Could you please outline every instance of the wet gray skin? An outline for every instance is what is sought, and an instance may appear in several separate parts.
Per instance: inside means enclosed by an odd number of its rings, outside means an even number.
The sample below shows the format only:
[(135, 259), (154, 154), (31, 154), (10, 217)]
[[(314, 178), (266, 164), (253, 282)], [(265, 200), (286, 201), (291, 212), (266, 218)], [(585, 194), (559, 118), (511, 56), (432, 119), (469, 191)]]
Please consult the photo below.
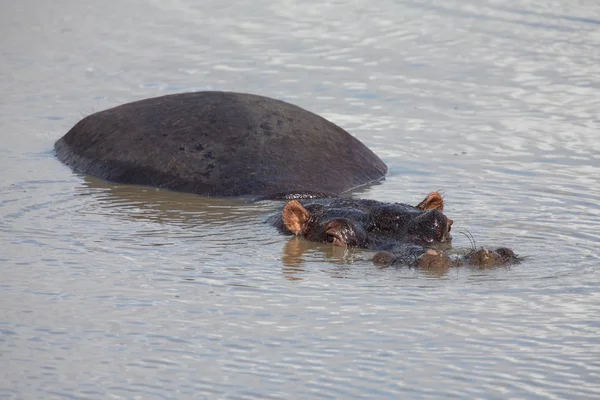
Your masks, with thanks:
[(95, 113), (84, 118), (54, 144), (58, 159), (77, 172), (89, 174), (111, 182), (152, 186), (211, 197), (240, 196), (259, 197), (288, 192), (302, 192), (309, 188), (321, 196), (336, 195), (381, 180), (387, 172), (386, 164), (361, 142), (338, 126), (313, 113), (283, 101), (250, 94), (229, 92), (194, 92), (176, 94), (137, 101)]
[(287, 203), (281, 212), (271, 217), (269, 222), (285, 233), (298, 235), (315, 242), (330, 243), (340, 246), (378, 250), (373, 259), (377, 265), (406, 265), (424, 267), (447, 267), (466, 264), (481, 266), (489, 266), (504, 265), (518, 262), (518, 258), (511, 249), (503, 248), (493, 250), (483, 249), (473, 250), (462, 256), (451, 256), (447, 253), (434, 247), (450, 242), (452, 237), (450, 233), (453, 221), (443, 214), (443, 200), (439, 193), (433, 191), (428, 197), (416, 206), (399, 203), (386, 203), (373, 200), (339, 198), (333, 199), (320, 199), (301, 202), (295, 199)]

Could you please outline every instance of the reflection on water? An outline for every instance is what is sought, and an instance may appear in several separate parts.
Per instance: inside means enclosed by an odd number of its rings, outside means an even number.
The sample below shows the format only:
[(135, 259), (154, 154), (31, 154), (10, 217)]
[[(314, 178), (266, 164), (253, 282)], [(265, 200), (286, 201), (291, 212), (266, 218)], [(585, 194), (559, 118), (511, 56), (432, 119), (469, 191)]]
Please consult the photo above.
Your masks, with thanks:
[(321, 263), (325, 260), (329, 265), (328, 270), (332, 278), (342, 278), (346, 277), (345, 271), (349, 271), (355, 261), (370, 261), (370, 256), (371, 252), (359, 249), (349, 249), (344, 247), (321, 244), (310, 242), (300, 237), (294, 236), (290, 236), (284, 246), (281, 261), (283, 265), (282, 270), (286, 279), (293, 280), (302, 280), (302, 273), (307, 272), (308, 265), (312, 262), (316, 262)]
[[(600, 312), (600, 206), (600, 127), (598, 3), (562, 1), (378, 1), (377, 6), (363, 1), (292, 2), (137, 1), (115, 2), (22, 0), (0, 11), (0, 78), (0, 283), (2, 368), (0, 397), (12, 399), (61, 398), (406, 398), (597, 398), (600, 394), (600, 346), (597, 318)], [(416, 203), (432, 190), (442, 190), (454, 232), (470, 231), (479, 246), (508, 246), (527, 258), (521, 265), (495, 269), (455, 268), (443, 273), (405, 268), (376, 268), (368, 251), (342, 249), (282, 235), (263, 221), (281, 203), (205, 198), (149, 188), (115, 185), (74, 174), (52, 157), (52, 144), (83, 116), (124, 102), (174, 92), (207, 89), (246, 91), (290, 101), (335, 121), (372, 148), (391, 168), (386, 180), (351, 195), (381, 200)], [(454, 234), (454, 247), (470, 248), (466, 236)]]
[(139, 186), (116, 184), (104, 181), (94, 177), (82, 175), (83, 185), (75, 189), (78, 196), (91, 196), (96, 200), (92, 203), (99, 206), (95, 211), (102, 214), (135, 220), (140, 219), (161, 223), (167, 223), (179, 225), (194, 225), (200, 223), (211, 223), (225, 225), (241, 218), (245, 220), (265, 214), (265, 206), (240, 198), (208, 198), (185, 193), (174, 192), (166, 190)]

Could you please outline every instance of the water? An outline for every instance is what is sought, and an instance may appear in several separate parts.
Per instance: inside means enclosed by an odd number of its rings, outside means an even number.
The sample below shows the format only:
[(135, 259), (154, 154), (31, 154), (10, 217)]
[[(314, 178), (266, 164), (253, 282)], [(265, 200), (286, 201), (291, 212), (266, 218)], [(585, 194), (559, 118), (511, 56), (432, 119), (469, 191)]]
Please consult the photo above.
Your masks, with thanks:
[[(24, 0), (0, 4), (0, 305), (0, 399), (384, 398), (594, 398), (600, 396), (600, 256), (600, 118), (600, 6), (592, 2), (524, 1), (281, 1), (53, 1)], [(391, 167), (386, 181), (354, 194), (384, 201), (418, 202), (431, 190), (443, 190), (454, 232), (469, 230), (480, 246), (509, 246), (528, 259), (518, 266), (488, 270), (457, 268), (442, 274), (403, 268), (376, 269), (366, 251), (347, 251), (283, 236), (261, 221), (278, 204), (209, 199), (140, 187), (113, 185), (73, 173), (53, 158), (52, 144), (84, 115), (125, 102), (169, 93), (207, 89), (251, 92), (290, 101), (333, 120), (371, 147)], [(456, 233), (454, 246), (469, 247), (468, 238)]]

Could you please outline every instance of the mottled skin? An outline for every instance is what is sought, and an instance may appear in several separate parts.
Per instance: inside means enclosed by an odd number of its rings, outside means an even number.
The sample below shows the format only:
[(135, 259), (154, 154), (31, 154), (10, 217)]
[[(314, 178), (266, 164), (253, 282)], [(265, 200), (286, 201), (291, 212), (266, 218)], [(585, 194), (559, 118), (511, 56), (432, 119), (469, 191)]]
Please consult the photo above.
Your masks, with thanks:
[(373, 200), (339, 198), (312, 200), (302, 203), (296, 199), (288, 202), (281, 213), (272, 217), (270, 222), (284, 232), (301, 236), (312, 241), (356, 248), (361, 248), (379, 251), (372, 260), (379, 265), (401, 264), (428, 268), (445, 268), (455, 265), (467, 264), (481, 266), (503, 265), (518, 262), (517, 256), (509, 249), (503, 248), (495, 250), (480, 249), (474, 250), (463, 256), (451, 256), (435, 247), (451, 241), (450, 231), (453, 222), (443, 214), (443, 199), (439, 193), (433, 192), (416, 206), (399, 203), (386, 203)]
[(54, 144), (58, 159), (77, 172), (88, 174), (113, 182), (144, 185), (214, 197), (236, 196), (271, 197), (274, 193), (303, 192), (310, 188), (315, 194), (339, 196), (343, 192), (383, 179), (388, 167), (361, 142), (338, 126), (313, 113), (286, 102), (257, 95), (229, 92), (195, 92), (176, 94), (136, 101), (95, 113), (84, 118)]

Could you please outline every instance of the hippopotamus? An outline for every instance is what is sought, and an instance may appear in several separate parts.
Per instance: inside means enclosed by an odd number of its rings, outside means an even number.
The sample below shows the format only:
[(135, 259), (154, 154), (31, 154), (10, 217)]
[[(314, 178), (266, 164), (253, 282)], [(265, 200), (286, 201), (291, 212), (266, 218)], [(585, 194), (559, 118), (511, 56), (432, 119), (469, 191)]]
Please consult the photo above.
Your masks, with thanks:
[(93, 175), (112, 182), (144, 185), (214, 197), (235, 196), (269, 196), (277, 193), (312, 192), (314, 196), (333, 196), (383, 179), (387, 171), (387, 165), (360, 141), (336, 125), (313, 113), (286, 102), (252, 94), (209, 91), (168, 95), (129, 103), (92, 114), (82, 119), (65, 135), (55, 143), (57, 158), (77, 172)]
[(256, 95), (230, 92), (196, 92), (175, 94), (133, 102), (95, 113), (82, 119), (55, 144), (56, 156), (75, 171), (119, 183), (146, 185), (211, 197), (248, 196), (254, 199), (289, 200), (280, 212), (267, 220), (285, 233), (300, 236), (309, 240), (377, 251), (373, 260), (378, 265), (400, 264), (427, 267), (445, 267), (464, 264), (483, 265), (502, 265), (518, 261), (516, 255), (508, 248), (474, 250), (462, 255), (450, 254), (439, 246), (450, 243), (452, 222), (444, 213), (443, 200), (439, 193), (433, 192), (417, 205), (340, 197), (345, 192), (383, 179), (387, 171), (385, 163), (362, 143), (341, 128), (319, 116), (289, 103)]
[(297, 200), (288, 201), (280, 213), (270, 216), (268, 221), (284, 233), (302, 236), (308, 240), (353, 248), (361, 248), (378, 251), (372, 259), (376, 264), (385, 266), (396, 264), (432, 268), (444, 268), (466, 264), (480, 266), (493, 266), (513, 264), (519, 262), (518, 256), (510, 249), (503, 246), (494, 250), (482, 249), (472, 249), (464, 254), (450, 254), (442, 249), (444, 245), (448, 246), (452, 238), (450, 233), (453, 221), (443, 214), (444, 205), (442, 196), (437, 192), (432, 192), (425, 199), (415, 206), (401, 203), (387, 203), (373, 200), (346, 198), (322, 199), (313, 199), (303, 204)]

